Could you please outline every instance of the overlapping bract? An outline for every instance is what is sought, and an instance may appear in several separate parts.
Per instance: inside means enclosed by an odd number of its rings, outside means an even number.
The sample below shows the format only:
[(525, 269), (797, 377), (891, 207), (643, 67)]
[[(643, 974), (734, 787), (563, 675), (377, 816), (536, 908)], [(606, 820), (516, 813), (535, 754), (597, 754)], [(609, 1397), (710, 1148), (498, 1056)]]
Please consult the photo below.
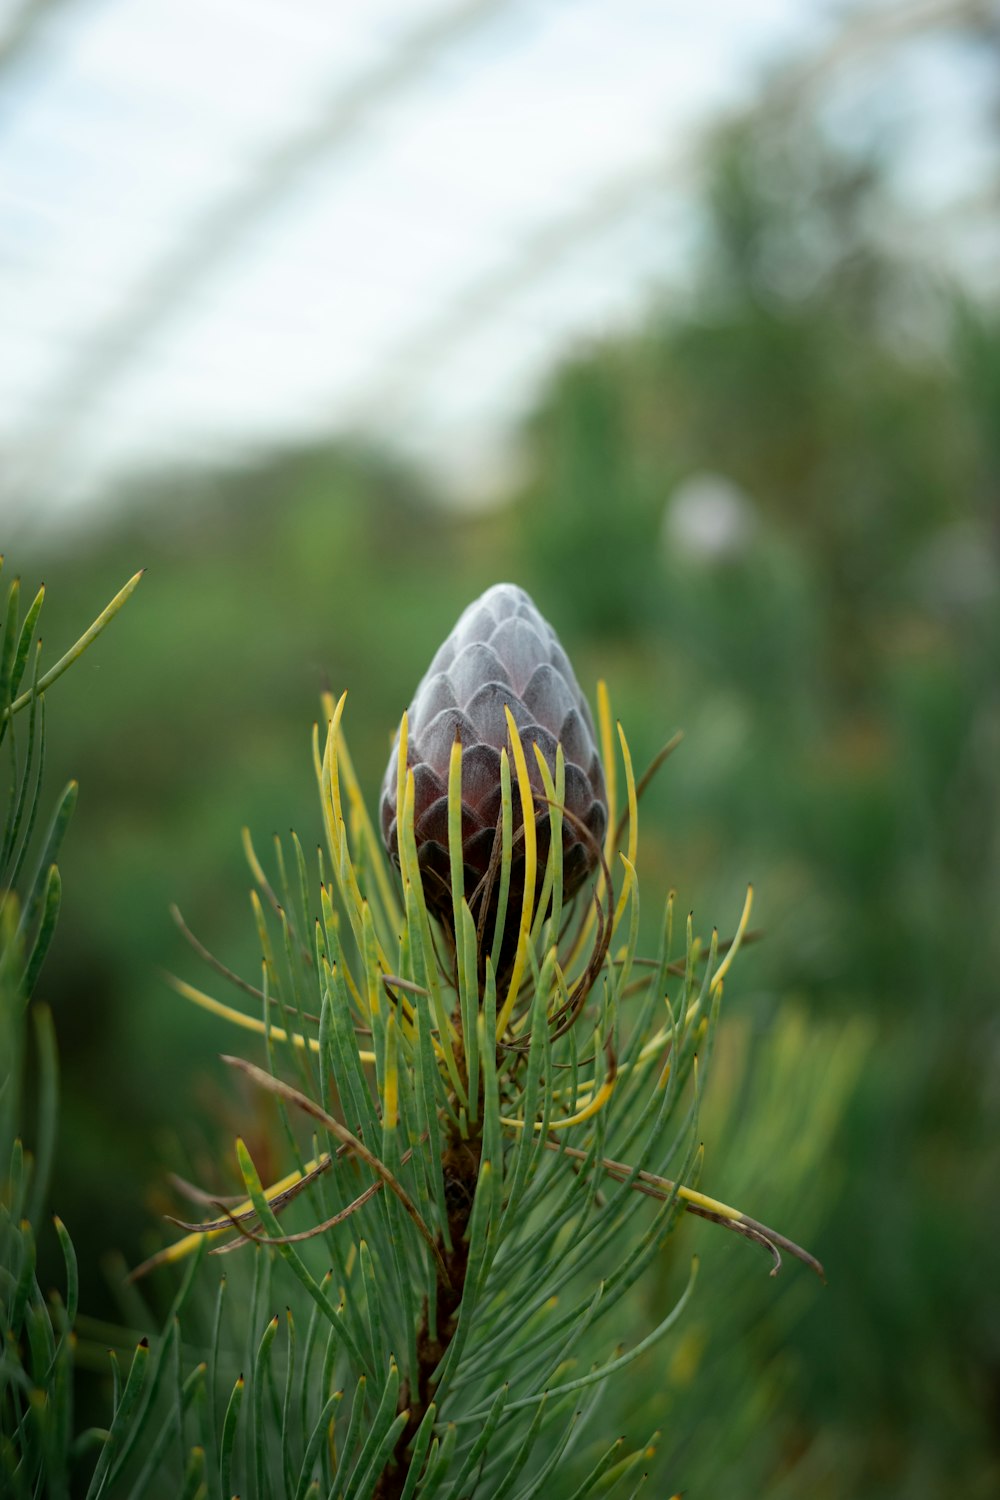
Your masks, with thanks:
[[(469, 606), (435, 655), (408, 710), (407, 764), (414, 774), (414, 831), (427, 905), (450, 927), (453, 908), (448, 849), (448, 782), (450, 757), (456, 738), (462, 744), (462, 851), (465, 897), (476, 920), (491, 937), (495, 895), (487, 876), (499, 830), (501, 803), (501, 750), (510, 744), (505, 708), (510, 709), (524, 747), (535, 806), (539, 860), (543, 868), (549, 852), (551, 822), (541, 774), (531, 744), (537, 745), (555, 781), (557, 743), (562, 745), (565, 768), (564, 806), (570, 816), (563, 819), (563, 894), (571, 898), (594, 868), (607, 826), (607, 801), (604, 777), (589, 709), (559, 639), (524, 590), (512, 584), (496, 584)], [(382, 836), (390, 855), (399, 864), (397, 825), (397, 740), (384, 777), (380, 808)], [(524, 886), (523, 816), (516, 781), (513, 790), (513, 850), (509, 911), (519, 912)]]

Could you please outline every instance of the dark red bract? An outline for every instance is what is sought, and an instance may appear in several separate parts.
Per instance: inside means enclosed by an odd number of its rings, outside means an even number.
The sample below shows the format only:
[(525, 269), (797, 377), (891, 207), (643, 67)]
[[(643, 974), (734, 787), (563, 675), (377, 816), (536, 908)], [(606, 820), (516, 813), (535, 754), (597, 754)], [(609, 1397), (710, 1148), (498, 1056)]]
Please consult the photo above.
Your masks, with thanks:
[[(590, 712), (568, 659), (555, 634), (525, 591), (512, 584), (497, 584), (467, 608), (435, 656), (409, 707), (407, 760), (415, 781), (415, 837), (427, 904), (450, 929), (453, 920), (448, 851), (448, 774), (452, 746), (457, 737), (462, 745), (462, 850), (466, 897), (490, 944), (497, 897), (485, 880), (499, 829), (501, 798), (500, 749), (509, 746), (504, 706), (509, 706), (525, 748), (529, 777), (535, 798), (540, 884), (550, 843), (550, 820), (542, 779), (530, 744), (537, 744), (555, 780), (557, 742), (562, 744), (565, 766), (565, 807), (590, 832), (589, 840), (570, 817), (563, 821), (563, 890), (568, 900), (595, 866), (607, 823), (606, 790)], [(514, 845), (507, 927), (517, 929), (524, 889), (523, 818), (512, 759)], [(399, 864), (396, 814), (398, 740), (383, 781), (380, 811), (382, 835), (390, 855)]]

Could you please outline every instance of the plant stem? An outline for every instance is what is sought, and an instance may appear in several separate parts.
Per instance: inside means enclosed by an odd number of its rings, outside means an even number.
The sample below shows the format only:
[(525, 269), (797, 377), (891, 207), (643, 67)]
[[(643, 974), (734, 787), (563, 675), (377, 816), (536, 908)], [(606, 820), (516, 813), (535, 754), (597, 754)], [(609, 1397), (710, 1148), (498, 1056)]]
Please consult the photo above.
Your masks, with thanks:
[(373, 1494), (373, 1500), (400, 1500), (408, 1475), (406, 1450), (416, 1435), (434, 1394), (432, 1378), (447, 1350), (455, 1331), (468, 1268), (469, 1244), (466, 1238), (479, 1175), (482, 1146), (481, 1137), (466, 1140), (452, 1139), (445, 1153), (443, 1163), (451, 1249), (446, 1249), (442, 1236), (437, 1242), (447, 1273), (447, 1279), (437, 1270), (434, 1327), (430, 1323), (429, 1306), (425, 1299), (416, 1339), (417, 1362), (415, 1392), (409, 1381), (404, 1381), (400, 1391), (399, 1411), (409, 1410), (409, 1417), (397, 1442), (392, 1460), (380, 1477)]

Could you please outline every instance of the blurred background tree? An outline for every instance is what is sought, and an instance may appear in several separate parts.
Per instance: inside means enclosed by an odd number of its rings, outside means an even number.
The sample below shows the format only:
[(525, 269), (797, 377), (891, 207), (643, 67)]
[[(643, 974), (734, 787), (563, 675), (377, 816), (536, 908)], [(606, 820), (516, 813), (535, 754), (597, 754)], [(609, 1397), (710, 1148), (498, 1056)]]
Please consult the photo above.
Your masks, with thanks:
[(238, 829), (317, 836), (307, 742), (320, 688), (350, 689), (353, 756), (373, 805), (392, 727), (426, 656), (470, 598), (501, 577), (524, 584), (565, 638), (584, 684), (605, 675), (641, 768), (677, 726), (687, 737), (642, 804), (644, 877), (678, 886), (681, 902), (723, 923), (752, 877), (766, 939), (746, 954), (722, 1024), (720, 1073), (704, 1124), (712, 1190), (809, 1240), (831, 1275), (825, 1294), (791, 1276), (772, 1286), (754, 1259), (688, 1225), (678, 1254), (696, 1238), (721, 1306), (697, 1310), (620, 1417), (633, 1435), (664, 1425), (664, 1479), (693, 1493), (785, 1497), (993, 1495), (1000, 1481), (1000, 1299), (994, 1278), (1000, 1126), (996, 992), (1000, 882), (1000, 445), (1000, 324), (994, 303), (944, 277), (893, 239), (894, 197), (883, 159), (838, 145), (819, 119), (771, 107), (716, 134), (709, 154), (687, 295), (656, 298), (637, 327), (577, 346), (548, 379), (523, 427), (518, 469), (492, 507), (462, 514), (441, 504), (435, 480), (368, 444), (319, 442), (257, 461), (145, 482), (67, 552), (45, 541), (31, 565), (67, 619), (137, 566), (150, 569), (112, 675), (96, 649), (64, 687), (64, 713), (94, 730), (65, 751), (86, 790), (63, 871), (67, 893), (60, 942), (45, 973), (63, 1051), (68, 1119), (55, 1196), (90, 1275), (110, 1245), (134, 1262), (157, 1240), (166, 1167), (187, 1159), (209, 1181), (234, 1103), (213, 1063), (226, 1032), (174, 1000), (157, 972), (189, 962), (166, 913), (174, 899), (207, 945), (241, 973), (256, 965)]

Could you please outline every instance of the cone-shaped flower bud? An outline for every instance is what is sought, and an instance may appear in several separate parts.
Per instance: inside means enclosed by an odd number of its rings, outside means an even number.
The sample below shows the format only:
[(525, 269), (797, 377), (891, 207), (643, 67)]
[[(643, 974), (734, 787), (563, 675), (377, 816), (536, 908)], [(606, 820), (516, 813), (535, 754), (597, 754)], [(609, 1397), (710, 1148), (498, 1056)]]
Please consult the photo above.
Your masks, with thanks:
[[(524, 590), (511, 584), (497, 584), (467, 608), (431, 662), (408, 710), (407, 763), (415, 775), (414, 831), (426, 902), (450, 929), (453, 911), (448, 848), (448, 782), (451, 751), (456, 738), (462, 745), (462, 850), (465, 896), (489, 946), (492, 942), (499, 881), (487, 879), (496, 840), (499, 849), (501, 806), (501, 748), (511, 754), (505, 707), (510, 709), (524, 746), (536, 817), (539, 869), (537, 891), (549, 852), (551, 823), (541, 774), (531, 744), (537, 744), (555, 782), (557, 742), (562, 745), (565, 768), (565, 807), (572, 816), (563, 819), (563, 897), (572, 896), (595, 866), (607, 823), (606, 790), (590, 711), (558, 638)], [(523, 815), (511, 758), (513, 790), (513, 855), (506, 927), (516, 930), (524, 892)], [(392, 858), (399, 864), (397, 825), (397, 741), (383, 783), (380, 812), (383, 839)]]

